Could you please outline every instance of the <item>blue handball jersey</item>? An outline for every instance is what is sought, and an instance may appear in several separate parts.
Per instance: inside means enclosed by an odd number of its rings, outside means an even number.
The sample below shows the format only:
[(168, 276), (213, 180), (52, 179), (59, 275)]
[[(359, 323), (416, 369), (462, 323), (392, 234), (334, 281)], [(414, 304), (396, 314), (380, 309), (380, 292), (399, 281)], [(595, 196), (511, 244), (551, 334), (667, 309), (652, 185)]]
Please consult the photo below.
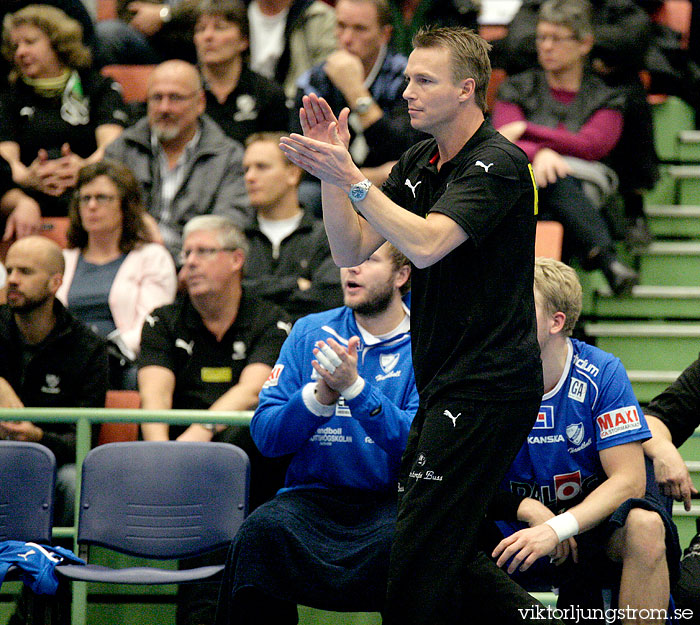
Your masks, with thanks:
[(566, 367), (556, 387), (543, 396), (536, 423), (505, 477), (503, 486), (512, 492), (539, 500), (557, 514), (577, 504), (607, 478), (598, 457), (601, 450), (634, 441), (643, 441), (651, 437), (645, 418), (635, 397), (625, 370), (619, 359), (595, 347), (570, 338)]
[(395, 491), (398, 471), (412, 421), (418, 407), (419, 400), (413, 372), (410, 333), (406, 331), (368, 345), (363, 338), (358, 350), (358, 374), (364, 378), (366, 386), (358, 396), (348, 401), (341, 399), (329, 417), (319, 417), (310, 411), (303, 398), (304, 386), (316, 383), (317, 375), (311, 364), (315, 343), (333, 338), (346, 347), (351, 336), (362, 336), (351, 310), (345, 306), (304, 317), (296, 322), (280, 353), (278, 361), (260, 394), (260, 401), (250, 425), (251, 436), (263, 455), (274, 456), (293, 454), (286, 477), (284, 490), (299, 488), (353, 489), (388, 493)]

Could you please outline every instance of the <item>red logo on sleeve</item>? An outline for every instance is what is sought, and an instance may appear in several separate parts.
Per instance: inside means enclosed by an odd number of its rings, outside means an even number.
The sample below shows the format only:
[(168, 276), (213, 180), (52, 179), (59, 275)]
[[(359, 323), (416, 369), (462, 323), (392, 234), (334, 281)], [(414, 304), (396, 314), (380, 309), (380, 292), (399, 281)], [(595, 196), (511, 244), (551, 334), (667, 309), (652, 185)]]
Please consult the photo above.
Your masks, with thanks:
[(284, 365), (277, 363), (274, 367), (263, 385), (263, 388), (267, 388), (272, 387), (278, 385), (279, 379), (284, 368)]
[(629, 431), (640, 429), (642, 427), (639, 415), (635, 406), (630, 406), (607, 412), (602, 414), (595, 419), (600, 432), (600, 438), (605, 439), (611, 436)]

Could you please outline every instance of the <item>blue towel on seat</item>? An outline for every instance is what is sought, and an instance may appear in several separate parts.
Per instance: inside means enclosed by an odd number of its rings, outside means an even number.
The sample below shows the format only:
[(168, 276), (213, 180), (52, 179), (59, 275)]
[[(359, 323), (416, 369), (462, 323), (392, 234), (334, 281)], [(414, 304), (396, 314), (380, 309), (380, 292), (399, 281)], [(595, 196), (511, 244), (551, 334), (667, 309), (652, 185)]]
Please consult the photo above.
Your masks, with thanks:
[(20, 569), (19, 578), (37, 594), (54, 595), (59, 583), (54, 571), (57, 565), (65, 561), (81, 564), (86, 564), (83, 560), (77, 557), (72, 551), (56, 546), (47, 546), (29, 542), (7, 540), (9, 541), (0, 541), (0, 586), (1, 586), (10, 567), (14, 566)]

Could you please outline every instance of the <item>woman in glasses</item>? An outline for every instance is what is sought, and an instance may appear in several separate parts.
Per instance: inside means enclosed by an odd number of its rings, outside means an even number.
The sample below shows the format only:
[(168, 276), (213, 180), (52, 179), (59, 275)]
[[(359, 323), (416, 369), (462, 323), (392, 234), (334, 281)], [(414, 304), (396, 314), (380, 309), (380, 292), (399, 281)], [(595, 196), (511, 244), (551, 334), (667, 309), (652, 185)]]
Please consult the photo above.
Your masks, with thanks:
[(600, 210), (617, 189), (617, 175), (606, 163), (622, 134), (625, 93), (620, 89), (609, 87), (589, 69), (588, 56), (594, 44), (591, 5), (585, 0), (547, 0), (540, 9), (535, 37), (539, 66), (508, 78), (500, 87), (493, 113), (493, 125), (505, 136), (519, 145), (529, 156), (539, 190), (539, 219), (552, 219), (563, 223), (566, 234), (566, 248), (587, 269), (601, 269), (614, 294), (628, 294), (638, 281), (638, 274), (618, 260), (610, 229)]
[(56, 295), (73, 314), (110, 342), (115, 359), (113, 370), (112, 388), (135, 388), (135, 373), (130, 365), (138, 351), (142, 326), (148, 314), (155, 308), (173, 302), (176, 293), (177, 281), (173, 260), (165, 248), (153, 242), (145, 221), (139, 185), (128, 168), (114, 161), (105, 160), (85, 166), (80, 170), (69, 213), (70, 224), (67, 236), (70, 248), (64, 251), (66, 266), (63, 283)]
[(106, 145), (119, 136), (129, 119), (117, 85), (91, 69), (91, 53), (82, 41), (82, 26), (56, 7), (36, 4), (27, 6), (4, 18), (2, 36), (2, 54), (12, 66), (9, 78), (13, 88), (4, 94), (0, 102), (0, 153), (11, 165), (14, 182), (38, 200), (44, 215), (65, 215), (78, 170), (85, 164), (99, 160)]

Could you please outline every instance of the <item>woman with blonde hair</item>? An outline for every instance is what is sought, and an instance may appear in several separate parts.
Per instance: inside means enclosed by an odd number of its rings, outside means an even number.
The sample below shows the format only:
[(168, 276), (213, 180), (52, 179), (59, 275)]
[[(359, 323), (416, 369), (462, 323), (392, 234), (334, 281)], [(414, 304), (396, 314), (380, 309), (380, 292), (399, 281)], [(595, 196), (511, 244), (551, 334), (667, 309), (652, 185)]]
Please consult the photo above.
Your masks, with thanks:
[(91, 69), (91, 53), (82, 40), (82, 26), (58, 8), (47, 5), (30, 5), (4, 17), (2, 37), (2, 54), (12, 64), (9, 79), (13, 87), (0, 101), (0, 154), (11, 164), (14, 182), (39, 201), (45, 215), (65, 215), (78, 170), (84, 165), (101, 159), (105, 146), (120, 134), (129, 121), (119, 86)]

